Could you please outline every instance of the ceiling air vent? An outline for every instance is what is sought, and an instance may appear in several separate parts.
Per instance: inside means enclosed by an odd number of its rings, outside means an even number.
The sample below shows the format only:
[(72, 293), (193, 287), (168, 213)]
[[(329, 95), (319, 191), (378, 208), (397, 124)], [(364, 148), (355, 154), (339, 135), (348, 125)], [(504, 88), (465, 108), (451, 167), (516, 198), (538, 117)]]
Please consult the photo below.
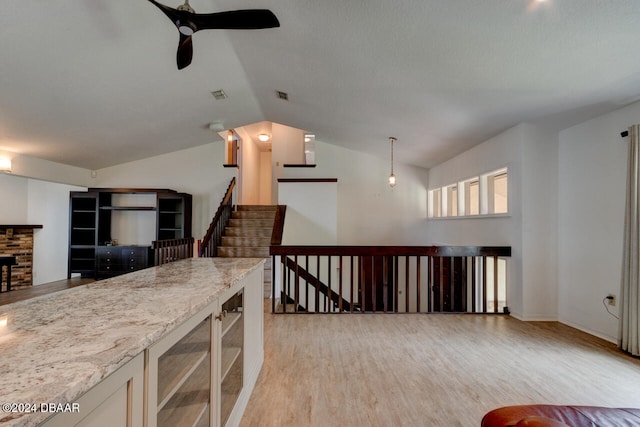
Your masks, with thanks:
[(276, 91), (277, 97), (280, 99), (288, 101), (288, 94), (286, 92), (280, 91)]
[(222, 90), (215, 90), (217, 91), (212, 91), (212, 94), (216, 100), (222, 100), (227, 98), (227, 97), (226, 93)]

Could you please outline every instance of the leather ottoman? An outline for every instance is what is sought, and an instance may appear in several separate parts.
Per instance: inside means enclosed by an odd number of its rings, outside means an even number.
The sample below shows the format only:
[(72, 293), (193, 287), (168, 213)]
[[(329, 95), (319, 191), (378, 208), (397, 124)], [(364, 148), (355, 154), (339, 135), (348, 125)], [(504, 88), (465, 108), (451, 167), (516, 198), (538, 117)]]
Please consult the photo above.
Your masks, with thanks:
[(492, 410), (483, 417), (481, 427), (576, 427), (611, 427), (640, 426), (640, 409), (630, 408), (612, 408), (589, 406), (530, 405), (522, 405), (518, 406), (508, 406)]

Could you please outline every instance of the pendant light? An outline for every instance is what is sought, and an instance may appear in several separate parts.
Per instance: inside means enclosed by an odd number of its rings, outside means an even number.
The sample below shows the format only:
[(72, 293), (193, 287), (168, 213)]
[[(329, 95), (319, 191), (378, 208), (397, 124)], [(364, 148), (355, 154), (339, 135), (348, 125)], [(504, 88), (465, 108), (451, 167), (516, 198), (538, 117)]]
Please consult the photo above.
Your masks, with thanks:
[(391, 146), (391, 170), (390, 174), (388, 178), (388, 182), (389, 186), (393, 188), (396, 184), (396, 176), (394, 175), (393, 168), (393, 145), (397, 140), (397, 138), (393, 137), (389, 137), (389, 139)]

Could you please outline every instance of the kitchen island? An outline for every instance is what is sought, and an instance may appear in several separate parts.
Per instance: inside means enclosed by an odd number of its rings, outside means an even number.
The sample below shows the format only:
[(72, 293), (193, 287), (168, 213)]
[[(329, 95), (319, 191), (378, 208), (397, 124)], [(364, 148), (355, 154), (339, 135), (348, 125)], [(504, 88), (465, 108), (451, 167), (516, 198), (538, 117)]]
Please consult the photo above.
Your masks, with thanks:
[[(209, 378), (205, 408), (201, 412), (201, 425), (226, 425), (220, 418), (224, 389), (221, 385), (223, 342), (227, 319), (240, 319), (240, 338), (234, 338), (242, 364), (240, 368), (240, 388), (226, 413), (227, 425), (238, 424), (263, 360), (263, 310), (262, 291), (263, 259), (190, 258), (0, 307), (0, 387), (3, 407), (0, 413), (0, 424), (10, 426), (31, 426), (46, 422), (50, 425), (76, 423), (90, 416), (101, 418), (100, 399), (123, 394), (108, 405), (124, 404), (125, 425), (161, 425), (158, 385), (167, 374), (160, 372), (144, 374), (144, 370), (183, 363), (179, 347), (196, 326), (200, 332), (189, 336), (210, 339), (204, 347), (198, 343), (203, 355), (198, 362), (206, 367)], [(191, 377), (185, 374), (164, 399), (164, 406), (173, 393), (180, 396), (179, 386), (188, 385)], [(106, 391), (99, 388), (123, 374), (124, 382)], [(110, 419), (105, 425), (120, 425), (113, 417), (113, 409), (104, 408)]]

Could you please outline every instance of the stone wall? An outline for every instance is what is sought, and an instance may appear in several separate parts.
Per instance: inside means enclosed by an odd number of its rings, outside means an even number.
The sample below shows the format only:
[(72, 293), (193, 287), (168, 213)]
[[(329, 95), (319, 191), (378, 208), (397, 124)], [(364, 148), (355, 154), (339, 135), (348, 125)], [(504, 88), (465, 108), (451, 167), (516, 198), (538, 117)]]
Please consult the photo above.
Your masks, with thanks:
[[(0, 225), (0, 255), (11, 256), (15, 256), (18, 265), (12, 266), (12, 289), (17, 289), (33, 285), (33, 271), (32, 267), (33, 257), (33, 242), (34, 226), (6, 226)], [(6, 282), (6, 268), (3, 268), (2, 275), (3, 290)]]

